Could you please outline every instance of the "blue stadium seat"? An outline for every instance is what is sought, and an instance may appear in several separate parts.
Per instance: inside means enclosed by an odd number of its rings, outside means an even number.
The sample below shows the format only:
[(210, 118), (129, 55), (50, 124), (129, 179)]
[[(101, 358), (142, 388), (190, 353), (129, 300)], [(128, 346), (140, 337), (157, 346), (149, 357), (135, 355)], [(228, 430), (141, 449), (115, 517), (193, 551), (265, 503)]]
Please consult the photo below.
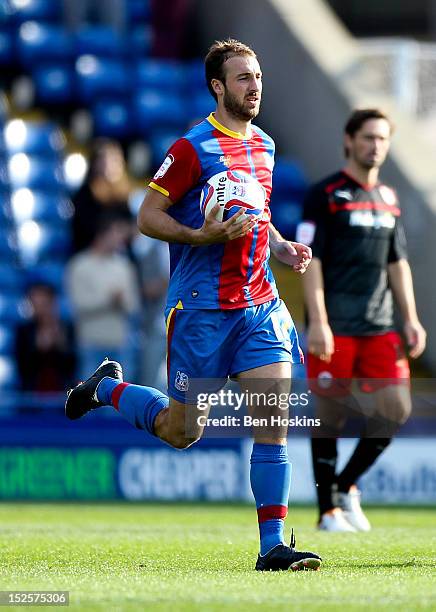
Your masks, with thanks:
[(193, 60), (186, 64), (185, 70), (186, 74), (186, 84), (189, 89), (196, 88), (202, 88), (206, 90), (207, 88), (205, 76), (205, 72), (203, 60), (199, 59)]
[(286, 198), (295, 198), (302, 197), (307, 188), (307, 180), (301, 167), (297, 162), (283, 158), (278, 158), (274, 167), (273, 180), (273, 193)]
[(22, 152), (32, 155), (54, 156), (58, 156), (63, 149), (65, 144), (65, 140), (61, 132), (56, 125), (50, 122), (29, 122), (18, 119), (14, 119), (7, 124), (4, 130), (5, 147), (8, 154), (11, 155)]
[(302, 212), (302, 206), (299, 202), (286, 200), (277, 199), (273, 197), (270, 205), (272, 217), (272, 222), (274, 225), (283, 236), (285, 238), (289, 240), (295, 239), (295, 235), (296, 227), (301, 220)]
[(179, 138), (183, 135), (182, 132), (163, 130), (161, 131), (153, 131), (150, 135), (148, 140), (152, 150), (152, 161), (153, 167), (158, 168), (163, 161), (166, 154), (171, 145)]
[(59, 303), (59, 313), (60, 317), (63, 321), (67, 321), (74, 322), (74, 315), (72, 306), (69, 298), (66, 294), (61, 294), (58, 301)]
[(21, 23), (29, 20), (46, 21), (56, 21), (61, 19), (62, 15), (62, 3), (58, 0), (7, 0), (6, 4), (9, 4), (11, 15), (11, 19), (16, 23)]
[(140, 22), (144, 22), (148, 21), (151, 15), (151, 4), (150, 0), (126, 0), (126, 4), (127, 18), (130, 23), (134, 24)]
[(188, 116), (184, 98), (182, 95), (173, 93), (170, 95), (159, 90), (144, 89), (138, 92), (134, 100), (134, 115), (136, 123), (136, 130), (143, 134), (148, 134), (152, 129), (159, 128), (171, 128), (176, 127), (185, 128)]
[(13, 20), (13, 16), (14, 12), (11, 5), (4, 1), (0, 3), (0, 26), (5, 29), (9, 27), (12, 29), (14, 26)]
[(0, 325), (0, 355), (6, 355), (10, 354), (14, 352), (14, 333), (10, 327), (4, 325)]
[(10, 193), (8, 189), (6, 189), (2, 186), (0, 189), (0, 226), (4, 228), (9, 224), (13, 224), (13, 219), (10, 200)]
[(70, 254), (71, 246), (71, 237), (69, 228), (65, 227), (61, 228), (52, 226), (47, 224), (40, 224), (33, 221), (29, 221), (20, 225), (17, 230), (17, 235), (19, 255), (21, 264), (27, 266), (33, 266), (40, 263), (46, 262), (50, 262), (52, 258), (65, 258)]
[(78, 94), (83, 102), (88, 103), (102, 96), (125, 96), (129, 94), (132, 81), (128, 69), (122, 62), (109, 59), (105, 59), (90, 55), (86, 55), (79, 57), (76, 63), (76, 74), (78, 90)]
[(17, 242), (16, 235), (14, 231), (10, 229), (5, 227), (0, 227), (0, 261), (11, 264), (16, 260), (18, 251), (17, 248)]
[(21, 295), (15, 295), (0, 293), (0, 321), (4, 324), (6, 323), (11, 324), (15, 324), (22, 320), (24, 312), (23, 309), (23, 299)]
[(27, 67), (37, 67), (41, 61), (54, 61), (58, 62), (71, 60), (73, 53), (73, 42), (72, 37), (63, 27), (38, 23), (31, 21), (22, 24), (19, 30), (17, 42), (17, 51), (21, 61)]
[(13, 37), (12, 33), (7, 32), (3, 31), (0, 31), (0, 64), (5, 65), (10, 64), (13, 60), (14, 53), (13, 44)]
[(10, 263), (2, 262), (4, 263), (0, 263), (0, 292), (5, 293), (20, 294), (24, 288), (22, 271)]
[(7, 191), (8, 191), (10, 185), (9, 178), (8, 168), (6, 163), (4, 159), (0, 159), (0, 192), (3, 193)]
[(45, 189), (49, 191), (58, 191), (65, 186), (62, 165), (55, 160), (38, 158), (29, 156), (23, 153), (19, 153), (12, 156), (9, 160), (9, 174), (11, 186), (14, 190), (23, 187), (27, 187), (30, 189)]
[(195, 119), (202, 119), (206, 117), (215, 110), (216, 104), (213, 98), (207, 89), (205, 89), (198, 92), (190, 98), (189, 110), (190, 118), (194, 120)]
[(19, 381), (16, 363), (15, 363), (14, 359), (6, 356), (0, 356), (0, 388), (3, 390), (8, 389), (8, 390), (17, 388)]
[(152, 42), (152, 31), (150, 27), (143, 25), (139, 26), (133, 27), (127, 36), (129, 43), (128, 53), (133, 59), (144, 58), (150, 54)]
[(27, 267), (23, 270), (26, 286), (37, 283), (46, 283), (54, 287), (59, 293), (63, 291), (64, 281), (65, 265), (64, 261), (59, 262), (53, 261)]
[(185, 68), (183, 63), (171, 60), (155, 59), (145, 59), (139, 61), (136, 66), (136, 79), (138, 88), (154, 88), (162, 90), (172, 91), (176, 90), (180, 91), (185, 84), (186, 80)]
[(94, 125), (94, 134), (98, 136), (102, 136), (122, 139), (127, 137), (131, 134), (132, 126), (129, 108), (127, 104), (120, 100), (101, 100), (96, 103), (92, 110)]
[(29, 220), (33, 220), (39, 222), (46, 222), (55, 225), (61, 225), (70, 221), (73, 211), (73, 207), (71, 203), (62, 192), (31, 191), (27, 188), (22, 188), (13, 192), (11, 196), (11, 205), (13, 217), (16, 223), (19, 224)]
[(44, 104), (60, 104), (71, 103), (75, 97), (75, 85), (74, 70), (67, 65), (46, 65), (38, 67), (33, 70), (32, 75), (35, 84), (37, 99)]
[(90, 54), (102, 57), (108, 57), (119, 58), (125, 54), (127, 45), (127, 41), (117, 32), (111, 27), (97, 25), (99, 26), (88, 26), (80, 28), (75, 34), (75, 55), (78, 56)]

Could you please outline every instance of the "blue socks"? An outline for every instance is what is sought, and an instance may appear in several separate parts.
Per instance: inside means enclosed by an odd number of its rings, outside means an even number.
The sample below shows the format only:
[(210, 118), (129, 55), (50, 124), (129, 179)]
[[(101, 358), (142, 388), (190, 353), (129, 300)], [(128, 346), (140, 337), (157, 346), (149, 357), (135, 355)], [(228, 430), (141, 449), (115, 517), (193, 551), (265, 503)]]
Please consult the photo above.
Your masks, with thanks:
[[(250, 481), (257, 509), (260, 537), (260, 554), (264, 555), (277, 545), (284, 542), (283, 532), (284, 522), (287, 513), (291, 476), (291, 466), (288, 460), (287, 446), (254, 443), (251, 458)], [(159, 412), (168, 407), (169, 401), (168, 397), (154, 388), (125, 383), (121, 383), (113, 378), (106, 377), (102, 379), (97, 388), (97, 399), (106, 405), (113, 405), (127, 421), (139, 429), (145, 430), (154, 435), (154, 422)]]
[(121, 383), (113, 378), (104, 377), (97, 387), (97, 399), (106, 405), (113, 405), (127, 421), (137, 428), (145, 430), (154, 436), (154, 421), (159, 412), (168, 407), (169, 401), (168, 397), (154, 388), (125, 383)]
[(288, 460), (287, 446), (262, 444), (254, 443), (251, 458), (250, 482), (257, 508), (260, 537), (260, 555), (264, 555), (277, 545), (284, 542), (283, 531), (285, 518), (287, 514), (291, 477), (291, 465)]

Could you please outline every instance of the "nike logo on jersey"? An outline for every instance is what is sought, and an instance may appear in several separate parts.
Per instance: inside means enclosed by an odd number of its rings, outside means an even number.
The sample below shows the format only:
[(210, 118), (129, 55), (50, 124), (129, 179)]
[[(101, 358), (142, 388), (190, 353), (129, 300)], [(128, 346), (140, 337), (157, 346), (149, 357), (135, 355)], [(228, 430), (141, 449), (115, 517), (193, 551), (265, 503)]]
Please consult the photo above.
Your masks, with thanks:
[(349, 191), (341, 190), (337, 190), (333, 193), (336, 197), (351, 201), (352, 199), (353, 201), (353, 196)]

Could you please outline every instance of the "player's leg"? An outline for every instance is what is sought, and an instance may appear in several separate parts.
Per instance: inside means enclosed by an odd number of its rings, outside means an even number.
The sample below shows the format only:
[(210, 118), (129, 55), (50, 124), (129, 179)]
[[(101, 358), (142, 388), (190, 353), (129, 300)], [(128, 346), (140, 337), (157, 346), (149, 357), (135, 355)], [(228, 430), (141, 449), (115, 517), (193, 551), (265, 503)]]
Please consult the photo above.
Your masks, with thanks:
[[(288, 458), (287, 445), (287, 428), (267, 426), (253, 427), (254, 443), (251, 457), (250, 480), (258, 511), (258, 517), (260, 537), (260, 554), (264, 555), (278, 544), (284, 544), (284, 520), (287, 514), (289, 494), (291, 481), (291, 466)], [(290, 390), (291, 364), (285, 362), (268, 365), (240, 373), (237, 377), (241, 387), (247, 398), (278, 397), (282, 393), (288, 395)], [(264, 402), (260, 405), (253, 399), (252, 404), (247, 406), (252, 417), (258, 419), (279, 416), (287, 417), (287, 412), (280, 413), (277, 407), (269, 406), (265, 409)]]
[(85, 382), (78, 385), (69, 393), (65, 407), (66, 415), (72, 419), (79, 418), (92, 409), (111, 404), (130, 424), (156, 436), (176, 448), (186, 448), (200, 438), (204, 428), (197, 419), (197, 415), (207, 416), (208, 411), (198, 412), (197, 406), (190, 405), (188, 392), (191, 381), (201, 379), (207, 364), (209, 374), (217, 385), (222, 378), (222, 371), (220, 343), (226, 340), (226, 322), (219, 311), (188, 311), (174, 308), (169, 310), (167, 318), (167, 350), (168, 396), (155, 388), (123, 382), (121, 365), (114, 361), (105, 361)]
[(194, 428), (190, 419), (188, 432), (186, 427), (188, 414), (197, 410), (196, 406), (191, 406), (166, 395), (155, 388), (125, 383), (116, 383), (111, 379), (107, 378), (102, 380), (101, 384), (97, 390), (97, 394), (102, 401), (111, 405), (130, 423), (137, 428), (148, 432), (176, 449), (186, 449), (199, 439), (204, 431), (196, 422)]
[[(246, 316), (247, 320), (246, 331), (239, 339), (240, 347), (233, 360), (231, 372), (235, 374), (248, 402), (248, 407), (252, 416), (267, 419), (267, 425), (253, 428), (254, 440), (251, 458), (250, 481), (257, 508), (260, 540), (260, 552), (256, 566), (256, 570), (318, 569), (321, 559), (313, 553), (303, 553), (295, 551), (293, 541), (290, 547), (285, 544), (284, 533), (284, 520), (287, 514), (291, 477), (291, 466), (289, 462), (287, 448), (287, 427), (280, 424), (271, 427), (271, 417), (288, 418), (288, 404), (280, 404), (280, 398), (289, 398), (292, 360), (301, 362), (298, 340), (292, 320), (285, 306), (279, 302), (274, 302), (247, 310)], [(272, 402), (262, 403), (262, 398), (277, 398)]]
[(355, 490), (355, 486), (359, 478), (370, 468), (389, 445), (399, 427), (407, 421), (411, 410), (411, 400), (409, 386), (405, 384), (397, 384), (388, 386), (371, 393), (375, 406), (375, 413), (367, 419), (365, 435), (360, 440), (354, 452), (342, 471), (337, 478), (338, 492), (343, 493), (348, 493), (350, 489)]
[(337, 439), (341, 434), (346, 418), (348, 407), (346, 398), (325, 398), (317, 396), (316, 400), (316, 416), (322, 424), (321, 428), (314, 430), (311, 441), (312, 464), (317, 498), (319, 515), (317, 527), (322, 530), (337, 532), (351, 532), (355, 530), (346, 519), (343, 512), (338, 506), (337, 500), (334, 495), (336, 483), (336, 468), (338, 455), (337, 446)]
[(158, 437), (175, 448), (183, 449), (188, 447), (201, 437), (203, 428), (189, 420), (189, 433), (185, 431), (186, 414), (197, 408), (169, 397), (158, 390), (151, 387), (142, 386), (123, 382), (121, 365), (114, 361), (105, 360), (85, 382), (80, 384), (69, 392), (65, 407), (67, 416), (71, 419), (78, 419), (90, 410), (104, 406), (112, 406), (130, 423), (135, 427)]
[(349, 532), (354, 530), (345, 517), (334, 498), (334, 488), (336, 480), (337, 448), (337, 441), (346, 422), (349, 411), (349, 393), (355, 355), (355, 344), (352, 337), (335, 337), (335, 351), (329, 364), (313, 355), (308, 354), (308, 376), (310, 383), (310, 387), (314, 394), (316, 409), (316, 417), (321, 421), (321, 427), (314, 430), (311, 441), (312, 461), (319, 513), (318, 528), (326, 531)]
[(380, 336), (369, 337), (362, 340), (362, 346), (359, 352), (359, 375), (366, 380), (361, 386), (372, 395), (374, 412), (367, 420), (364, 434), (351, 457), (337, 478), (338, 491), (337, 502), (343, 509), (349, 521), (358, 529), (364, 531), (370, 530), (370, 526), (360, 507), (360, 493), (356, 485), (358, 480), (376, 461), (389, 445), (398, 429), (407, 421), (411, 411), (411, 401), (409, 385), (410, 374), (401, 339), (396, 333), (391, 332)]

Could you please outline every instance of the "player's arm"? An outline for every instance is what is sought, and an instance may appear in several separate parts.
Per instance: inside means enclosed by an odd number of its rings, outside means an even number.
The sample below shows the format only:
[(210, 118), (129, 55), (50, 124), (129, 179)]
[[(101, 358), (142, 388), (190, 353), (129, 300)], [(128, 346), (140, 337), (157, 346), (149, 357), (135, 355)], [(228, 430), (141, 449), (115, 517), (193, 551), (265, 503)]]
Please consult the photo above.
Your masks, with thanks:
[(269, 225), (269, 244), (272, 254), (280, 261), (292, 267), (297, 273), (304, 274), (311, 262), (312, 254), (310, 247), (300, 243), (285, 240), (271, 222)]
[(166, 212), (173, 203), (169, 198), (158, 191), (149, 187), (146, 192), (145, 197), (141, 205), (138, 216), (138, 227), (142, 234), (165, 241), (188, 244), (199, 246), (230, 241), (243, 236), (251, 230), (254, 222), (251, 218), (241, 223), (237, 219), (245, 213), (243, 209), (225, 222), (216, 221), (215, 217), (219, 209), (219, 205), (213, 208), (205, 220), (202, 227), (198, 229), (194, 229), (179, 222)]
[(307, 334), (308, 348), (309, 352), (328, 362), (334, 350), (334, 343), (333, 334), (328, 321), (328, 316), (325, 305), (324, 286), (321, 261), (318, 258), (314, 257), (310, 266), (303, 278), (303, 289), (308, 318), (308, 327)]
[(313, 258), (310, 266), (303, 278), (303, 290), (308, 320), (307, 339), (309, 352), (323, 360), (329, 362), (334, 351), (334, 340), (333, 333), (329, 324), (327, 311), (325, 303), (324, 282), (322, 267), (322, 259), (326, 235), (325, 228), (327, 220), (326, 216), (327, 206), (324, 190), (316, 186), (310, 190), (305, 199), (303, 210), (303, 220), (297, 228), (297, 240), (311, 244), (313, 251)]
[(175, 242), (199, 246), (228, 241), (241, 237), (252, 229), (253, 222), (250, 218), (243, 222), (238, 222), (243, 210), (225, 222), (220, 222), (215, 219), (219, 207), (214, 208), (205, 220), (202, 227), (195, 229), (185, 225), (176, 220), (168, 213), (168, 209), (179, 201), (197, 184), (202, 172), (199, 159), (196, 151), (191, 142), (184, 138), (180, 138), (170, 149), (163, 163), (153, 178), (147, 190), (138, 215), (138, 227), (143, 234), (168, 242)]
[(423, 353), (426, 343), (426, 333), (418, 318), (414, 294), (411, 270), (408, 261), (402, 258), (397, 261), (393, 262), (388, 265), (388, 276), (390, 285), (399, 308), (404, 322), (404, 331), (408, 345), (410, 349), (410, 357), (415, 358)]

